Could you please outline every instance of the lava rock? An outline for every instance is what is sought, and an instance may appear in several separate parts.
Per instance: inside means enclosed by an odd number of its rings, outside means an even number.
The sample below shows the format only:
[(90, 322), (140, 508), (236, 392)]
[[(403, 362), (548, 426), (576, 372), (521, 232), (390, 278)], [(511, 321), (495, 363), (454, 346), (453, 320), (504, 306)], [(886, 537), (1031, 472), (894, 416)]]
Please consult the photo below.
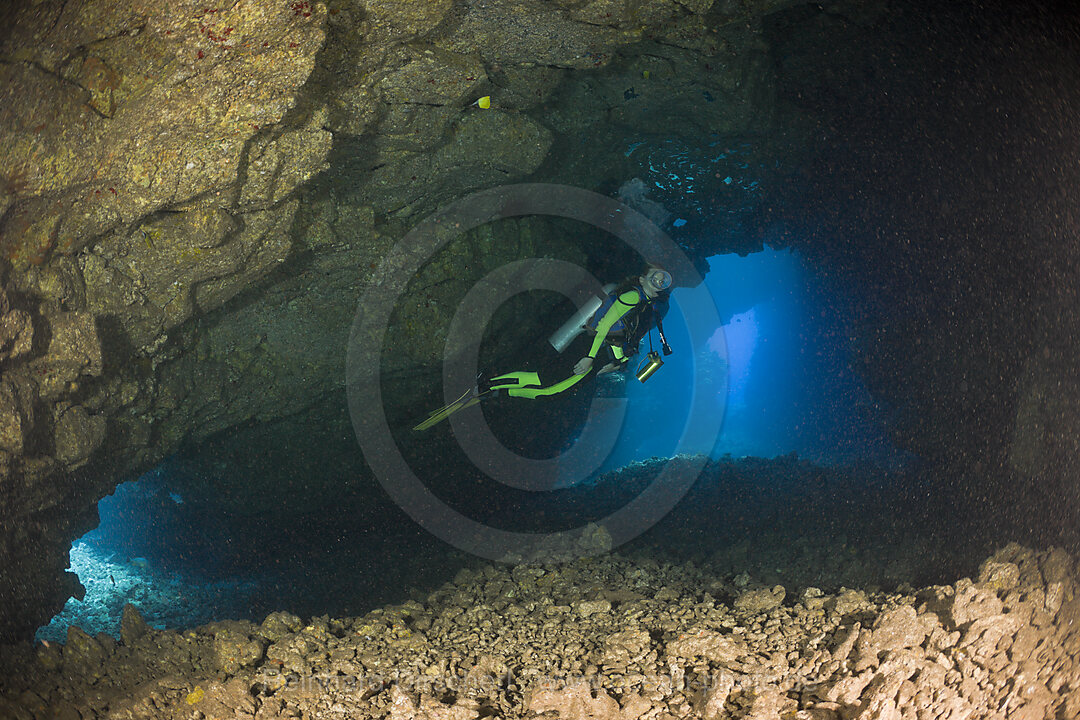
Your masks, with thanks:
[(126, 603), (123, 608), (121, 619), (121, 630), (120, 628), (121, 639), (125, 646), (132, 646), (149, 632), (151, 628), (146, 622), (142, 615), (136, 607), (130, 603)]
[(259, 634), (271, 642), (275, 642), (285, 636), (298, 631), (303, 625), (302, 620), (297, 616), (284, 611), (268, 614), (258, 629)]
[(231, 626), (220, 627), (214, 635), (214, 647), (215, 661), (218, 669), (228, 675), (232, 675), (238, 672), (240, 668), (255, 665), (263, 658), (265, 649), (263, 641), (251, 637), (248, 632), (248, 625), (243, 623), (236, 623)]
[(734, 609), (745, 614), (754, 615), (765, 613), (778, 607), (782, 604), (787, 592), (783, 586), (777, 585), (770, 589), (762, 588), (741, 593), (734, 601)]

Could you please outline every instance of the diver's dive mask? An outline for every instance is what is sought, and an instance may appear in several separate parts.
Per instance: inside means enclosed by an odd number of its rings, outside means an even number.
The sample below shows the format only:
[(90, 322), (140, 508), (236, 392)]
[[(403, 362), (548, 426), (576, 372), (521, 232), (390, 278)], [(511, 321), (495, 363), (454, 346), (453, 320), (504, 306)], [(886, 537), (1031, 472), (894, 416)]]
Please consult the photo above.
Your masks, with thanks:
[(645, 274), (645, 280), (648, 282), (652, 289), (659, 293), (669, 289), (672, 283), (672, 275), (663, 269), (653, 267)]

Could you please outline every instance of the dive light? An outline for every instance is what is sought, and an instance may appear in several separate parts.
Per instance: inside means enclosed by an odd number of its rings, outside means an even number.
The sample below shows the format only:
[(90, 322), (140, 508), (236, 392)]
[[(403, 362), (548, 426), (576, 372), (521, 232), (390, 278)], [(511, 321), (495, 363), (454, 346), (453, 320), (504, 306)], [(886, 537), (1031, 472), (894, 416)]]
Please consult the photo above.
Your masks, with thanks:
[(648, 379), (664, 364), (658, 352), (652, 349), (637, 370), (635, 374), (638, 380), (643, 383)]

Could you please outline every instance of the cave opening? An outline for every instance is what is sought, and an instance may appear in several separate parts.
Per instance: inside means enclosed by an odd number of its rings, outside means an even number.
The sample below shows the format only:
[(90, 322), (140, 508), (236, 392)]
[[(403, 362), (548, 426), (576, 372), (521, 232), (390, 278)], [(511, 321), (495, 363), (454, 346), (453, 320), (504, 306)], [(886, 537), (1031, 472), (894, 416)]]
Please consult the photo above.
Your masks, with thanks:
[[(399, 603), (420, 596), (467, 564), (462, 554), (431, 538), (381, 495), (339, 489), (332, 501), (308, 511), (282, 512), (292, 501), (287, 496), (272, 499), (267, 507), (244, 508), (245, 497), (223, 498), (218, 482), (233, 482), (252, 471), (251, 457), (266, 457), (272, 449), (264, 443), (242, 446), (250, 455), (238, 456), (236, 447), (225, 441), (226, 452), (213, 442), (184, 450), (135, 479), (123, 482), (97, 504), (99, 524), (70, 545), (68, 570), (76, 574), (85, 590), (82, 596), (69, 598), (63, 608), (35, 633), (36, 641), (65, 642), (70, 626), (119, 638), (125, 605), (132, 604), (151, 627), (176, 631), (224, 619), (258, 621), (284, 606), (304, 617), (358, 613), (386, 603)], [(348, 448), (307, 470), (331, 476), (356, 448)], [(289, 464), (286, 471), (303, 485), (307, 478), (295, 478), (297, 467)]]
[(138, 478), (121, 483), (97, 504), (98, 526), (73, 542), (69, 554), (69, 570), (77, 575), (85, 590), (82, 598), (69, 598), (63, 609), (35, 633), (36, 640), (64, 641), (69, 626), (76, 625), (93, 634), (103, 632), (118, 637), (124, 604), (132, 603), (152, 626), (163, 628), (191, 627), (223, 617), (252, 617), (254, 594), (266, 579), (258, 563), (249, 571), (238, 575), (229, 569), (231, 539), (226, 518), (214, 517), (205, 505), (189, 505), (182, 487), (182, 471), (168, 460)]
[[(767, 247), (757, 253), (710, 256), (705, 283), (723, 321), (697, 353), (677, 352), (666, 358), (663, 369), (643, 383), (620, 377), (611, 384), (620, 385), (632, 416), (655, 418), (657, 422), (624, 424), (615, 446), (598, 472), (609, 472), (633, 462), (672, 455), (677, 445), (682, 419), (688, 412), (696, 362), (707, 368), (698, 377), (714, 385), (715, 411), (724, 414), (723, 428), (712, 447), (694, 448), (715, 458), (753, 456), (771, 458), (792, 453), (821, 465), (874, 466), (900, 472), (915, 460), (914, 456), (895, 447), (884, 431), (887, 409), (872, 399), (855, 367), (847, 307), (854, 301), (817, 272), (798, 252)], [(676, 289), (664, 328), (674, 347), (688, 348), (687, 330), (679, 307), (680, 291)]]
[[(279, 507), (252, 507), (250, 517), (237, 509), (250, 501), (242, 493), (228, 498), (230, 480), (242, 469), (268, 471), (268, 465), (305, 466), (342, 480), (313, 454), (300, 460), (292, 447), (280, 459), (271, 454), (289, 446), (288, 437), (245, 441), (240, 437), (187, 451), (131, 482), (124, 483), (98, 504), (99, 526), (71, 544), (71, 567), (87, 590), (83, 599), (72, 599), (52, 621), (38, 630), (38, 639), (61, 640), (69, 624), (117, 635), (124, 603), (133, 602), (151, 623), (170, 628), (189, 627), (222, 617), (257, 619), (282, 604), (314, 613), (340, 614), (376, 603), (376, 598), (400, 599), (425, 582), (405, 573), (388, 582), (396, 568), (393, 549), (425, 554), (444, 576), (463, 561), (407, 521), (389, 501), (372, 511), (370, 494), (329, 493), (333, 504), (283, 522)], [(700, 447), (681, 448), (729, 463), (760, 486), (748, 503), (759, 519), (737, 524), (699, 548), (737, 545), (745, 537), (761, 532), (760, 518), (782, 519), (756, 492), (773, 489), (782, 497), (795, 488), (791, 478), (814, 472), (808, 467), (864, 467), (880, 480), (903, 468), (912, 457), (894, 448), (882, 431), (881, 419), (853, 368), (843, 308), (851, 301), (819, 276), (797, 252), (766, 247), (758, 253), (711, 256), (704, 287), (717, 306), (722, 325), (710, 327), (692, 343), (676, 289), (664, 329), (674, 350), (661, 370), (643, 384), (634, 378), (633, 367), (599, 382), (598, 396), (622, 396), (632, 417), (659, 420), (626, 423), (592, 479), (597, 485), (580, 489), (603, 497), (600, 507), (623, 497), (610, 481), (628, 467), (647, 467), (651, 458), (669, 459), (676, 454), (695, 382), (710, 382), (711, 412), (724, 414), (723, 432)], [(674, 538), (703, 519), (685, 507), (659, 531)], [(573, 495), (563, 495), (538, 513), (554, 518), (579, 504)], [(310, 578), (334, 576), (341, 588), (317, 597), (310, 592)], [(707, 493), (731, 487), (715, 469), (706, 474)], [(535, 506), (515, 503), (507, 527), (512, 527)], [(765, 465), (737, 465), (744, 458), (777, 458), (776, 466)], [(465, 505), (488, 511), (496, 505), (477, 495)], [(330, 454), (339, 463), (349, 452), (344, 446)], [(383, 580), (379, 593), (372, 586), (372, 570)], [(275, 527), (264, 527), (261, 517), (274, 518)], [(643, 547), (656, 542), (655, 532), (642, 541)], [(353, 569), (345, 583), (342, 567)], [(711, 499), (700, 507), (723, 505)]]

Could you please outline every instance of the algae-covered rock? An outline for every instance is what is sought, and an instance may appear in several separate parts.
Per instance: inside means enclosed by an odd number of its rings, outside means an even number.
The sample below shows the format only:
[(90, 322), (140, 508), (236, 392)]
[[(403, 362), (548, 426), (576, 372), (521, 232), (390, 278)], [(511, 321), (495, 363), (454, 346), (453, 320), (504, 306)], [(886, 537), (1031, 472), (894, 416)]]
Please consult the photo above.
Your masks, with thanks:
[(368, 34), (383, 41), (397, 41), (414, 39), (432, 31), (441, 23), (453, 5), (452, 0), (361, 0), (360, 4), (363, 9)]
[(294, 635), (286, 635), (269, 645), (266, 649), (266, 658), (283, 671), (306, 675), (317, 671), (329, 655), (324, 643), (304, 633)]
[(132, 646), (145, 635), (150, 631), (150, 627), (136, 607), (130, 603), (126, 603), (122, 611), (120, 632), (122, 641), (125, 646)]
[(985, 561), (979, 568), (978, 580), (979, 584), (987, 585), (998, 591), (1008, 590), (1017, 586), (1020, 581), (1020, 568), (1013, 562), (1003, 562), (990, 558)]
[(435, 209), (440, 202), (448, 201), (467, 191), (521, 178), (535, 171), (545, 159), (553, 141), (550, 131), (526, 115), (500, 112), (495, 110), (482, 111), (474, 108), (463, 115), (449, 128), (441, 145), (433, 153), (390, 149), (389, 145), (376, 156), (370, 177), (361, 189), (364, 200), (378, 211), (410, 218)]
[(40, 394), (45, 399), (55, 399), (71, 388), (71, 384), (84, 375), (97, 376), (102, 373), (102, 350), (94, 317), (86, 312), (55, 312), (46, 316), (50, 340), (45, 355), (30, 362), (30, 368), (36, 379)]
[(64, 648), (59, 644), (48, 643), (50, 644), (39, 644), (34, 651), (34, 657), (38, 664), (46, 671), (56, 671), (62, 667), (63, 659), (63, 652)]
[[(324, 37), (325, 9), (316, 3), (303, 13), (284, 3), (242, 3), (222, 10), (186, 1), (147, 8), (147, 15), (105, 13), (100, 2), (74, 3), (65, 22), (44, 22), (36, 6), (25, 6), (10, 17), (13, 28), (0, 52), (29, 62), (2, 66), (6, 101), (0, 104), (0, 154), (6, 167), (19, 168), (22, 191), (2, 230), (12, 244), (6, 250), (17, 266), (40, 261), (54, 251), (72, 254), (109, 230), (211, 191), (221, 191), (237, 182), (249, 140), (264, 127), (279, 122), (296, 103), (296, 91), (308, 76)], [(39, 68), (62, 64), (73, 71), (68, 83)]]
[(63, 654), (63, 666), (65, 671), (73, 675), (94, 678), (101, 677), (105, 671), (104, 664), (107, 658), (108, 654), (99, 642), (77, 626), (71, 626), (68, 630), (66, 643)]
[(496, 87), (491, 94), (493, 107), (526, 110), (542, 105), (550, 100), (558, 87), (569, 75), (571, 71), (540, 65), (527, 64), (521, 65), (500, 66), (492, 75), (491, 80)]
[(258, 633), (268, 640), (274, 642), (283, 637), (291, 633), (298, 631), (303, 625), (302, 619), (290, 613), (283, 611), (268, 614), (259, 628)]
[(106, 419), (99, 415), (92, 415), (82, 406), (63, 402), (54, 407), (54, 440), (55, 456), (58, 461), (73, 469), (82, 465), (90, 458), (91, 454), (101, 446), (106, 434)]
[(37, 400), (37, 393), (32, 383), (25, 374), (9, 374), (0, 378), (0, 449), (17, 455), (21, 454), (34, 419), (34, 406)]
[(32, 346), (34, 331), (30, 313), (20, 309), (7, 309), (6, 304), (6, 298), (0, 295), (0, 360), (13, 359), (24, 355), (29, 352)]
[[(330, 150), (333, 135), (322, 128), (327, 122), (326, 110), (321, 110), (311, 114), (306, 123), (301, 127), (286, 131), (276, 136), (261, 136), (253, 139), (249, 146), (245, 171), (246, 176), (238, 203), (239, 207), (247, 211), (268, 209), (281, 202), (296, 191), (298, 187), (329, 166), (324, 162)], [(291, 218), (290, 213), (284, 215)]]
[(214, 635), (214, 651), (216, 667), (223, 672), (230, 675), (234, 674), (242, 667), (255, 665), (262, 659), (265, 648), (263, 641), (251, 637), (245, 632), (238, 628), (223, 627), (217, 630)]
[(762, 588), (741, 593), (734, 601), (734, 607), (737, 611), (749, 614), (765, 613), (780, 606), (787, 595), (784, 587), (778, 585), (771, 588)]
[(83, 256), (83, 271), (86, 279), (88, 304), (94, 312), (118, 318), (135, 348), (147, 348), (161, 335), (192, 317), (197, 312), (216, 308), (285, 259), (291, 243), (286, 232), (298, 204), (288, 201), (272, 208), (241, 213), (227, 211), (211, 200), (194, 206), (183, 212), (170, 213), (140, 224), (127, 235), (111, 234)]
[(470, 5), (451, 36), (440, 41), (445, 47), (463, 53), (478, 51), (487, 63), (508, 64), (530, 63), (580, 69), (601, 67), (610, 61), (613, 46), (640, 37), (640, 26), (627, 34), (616, 28), (575, 21), (553, 4), (515, 0), (494, 0)]
[(217, 308), (264, 276), (273, 268), (286, 260), (292, 241), (288, 231), (299, 203), (293, 198), (273, 208), (244, 213), (241, 218), (242, 230), (236, 234), (232, 242), (233, 250), (242, 261), (229, 265), (229, 270), (209, 278), (195, 286), (192, 298), (195, 307), (201, 310)]
[(577, 614), (582, 617), (588, 617), (600, 613), (606, 613), (610, 612), (612, 607), (611, 602), (605, 599), (597, 600), (584, 600), (575, 604), (574, 608)]
[(472, 183), (482, 182), (494, 170), (504, 177), (515, 178), (534, 172), (544, 160), (552, 142), (552, 135), (550, 131), (526, 115), (490, 111), (468, 113), (454, 128), (450, 141), (436, 155), (435, 165), (441, 172), (449, 172), (457, 168), (479, 172), (480, 167), (487, 171), (484, 178), (476, 177)]
[(403, 50), (398, 62), (403, 63), (380, 80), (377, 87), (385, 102), (395, 105), (459, 105), (463, 108), (487, 80), (484, 64), (475, 52), (465, 53), (452, 52), (433, 45), (416, 45)]

